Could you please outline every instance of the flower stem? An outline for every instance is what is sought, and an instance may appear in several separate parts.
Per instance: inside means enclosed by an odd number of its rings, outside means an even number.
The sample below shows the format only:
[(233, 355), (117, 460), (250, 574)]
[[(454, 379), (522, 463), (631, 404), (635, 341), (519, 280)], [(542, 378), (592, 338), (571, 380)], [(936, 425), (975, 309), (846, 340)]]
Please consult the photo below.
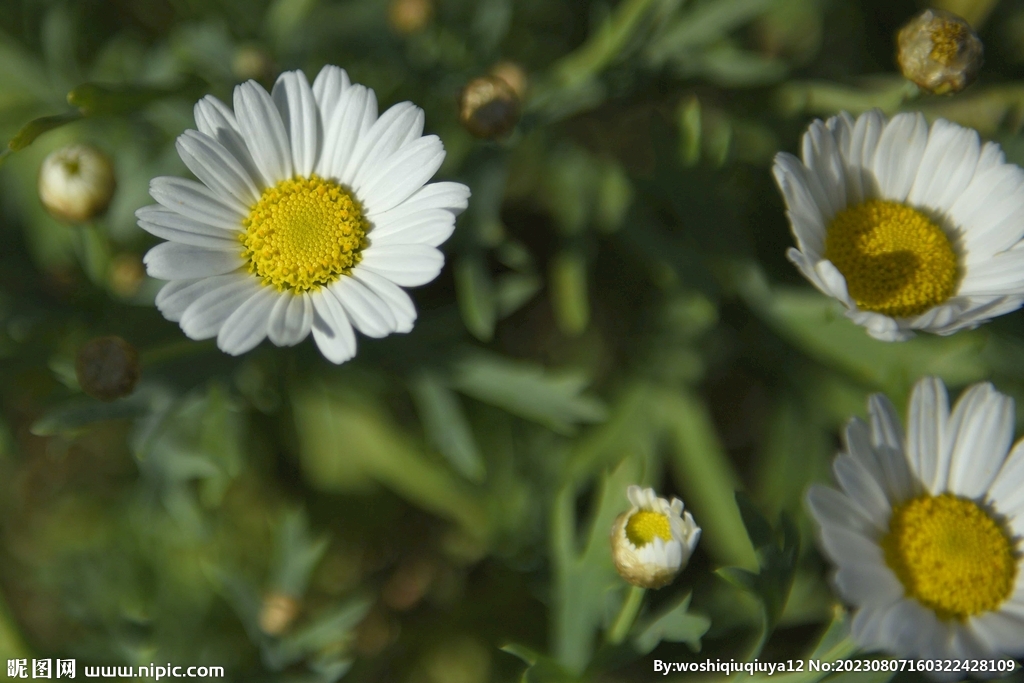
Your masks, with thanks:
[(613, 645), (621, 644), (625, 639), (639, 612), (646, 589), (631, 585), (620, 610), (607, 635), (608, 642)]

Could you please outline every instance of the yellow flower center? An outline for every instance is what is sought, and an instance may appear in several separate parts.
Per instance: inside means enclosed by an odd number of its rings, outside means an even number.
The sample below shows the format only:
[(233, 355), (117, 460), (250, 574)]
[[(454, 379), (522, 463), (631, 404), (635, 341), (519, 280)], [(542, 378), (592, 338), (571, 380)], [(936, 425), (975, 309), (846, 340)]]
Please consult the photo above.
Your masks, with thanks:
[(894, 508), (890, 522), (890, 531), (881, 542), (886, 561), (902, 582), (907, 594), (933, 610), (942, 619), (963, 618), (998, 608), (1012, 593), (1017, 572), (1014, 544), (1001, 525), (973, 501), (945, 493), (939, 496), (926, 495), (912, 499)]
[(658, 537), (667, 542), (672, 539), (669, 519), (665, 514), (644, 510), (639, 510), (628, 518), (625, 530), (627, 537), (635, 547), (643, 547)]
[(933, 46), (929, 56), (934, 60), (945, 66), (950, 66), (962, 52), (965, 43), (969, 36), (968, 28), (958, 22), (945, 20), (930, 30)]
[(825, 258), (832, 262), (845, 278), (849, 294), (861, 309), (895, 317), (906, 317), (918, 315), (947, 300), (955, 292), (958, 277), (957, 256), (948, 238), (942, 229), (921, 212), (895, 201), (871, 200), (839, 212), (828, 226), (825, 244)]
[(249, 263), (249, 271), (261, 278), (263, 284), (299, 293), (317, 289), (351, 273), (352, 268), (361, 261), (361, 252), (367, 245), (366, 234), (370, 228), (360, 204), (350, 192), (333, 181), (313, 175), (285, 180), (265, 190), (243, 223), (246, 230), (240, 237), (244, 247), (243, 258)]

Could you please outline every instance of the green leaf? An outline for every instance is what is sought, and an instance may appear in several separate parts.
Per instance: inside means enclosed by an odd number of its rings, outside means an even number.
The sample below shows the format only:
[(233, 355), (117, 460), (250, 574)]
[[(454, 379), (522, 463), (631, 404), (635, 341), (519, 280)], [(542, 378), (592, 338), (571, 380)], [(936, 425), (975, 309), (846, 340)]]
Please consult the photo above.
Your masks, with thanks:
[(493, 336), (496, 317), (496, 306), (494, 284), (481, 255), (476, 252), (462, 256), (457, 262), (455, 268), (455, 276), (457, 300), (464, 324), (473, 336), (484, 342), (490, 341)]
[(570, 248), (561, 251), (553, 258), (550, 269), (552, 305), (554, 309), (556, 322), (563, 333), (573, 336), (581, 334), (587, 327), (590, 315), (590, 308), (588, 288), (587, 261), (580, 249)]
[(423, 371), (410, 382), (410, 390), (429, 442), (442, 453), (458, 472), (473, 482), (481, 482), (485, 475), (485, 465), (458, 397), (435, 372)]
[(137, 110), (157, 100), (182, 93), (186, 87), (164, 88), (139, 85), (109, 86), (92, 83), (85, 83), (78, 86), (68, 93), (67, 102), (78, 109), (82, 115), (88, 116), (125, 114)]
[(518, 310), (535, 296), (543, 286), (543, 282), (538, 275), (527, 273), (504, 273), (496, 278), (495, 301), (499, 318), (505, 318)]
[(280, 670), (296, 662), (315, 656), (325, 649), (342, 645), (352, 639), (352, 632), (363, 619), (373, 604), (373, 600), (368, 596), (360, 595), (327, 611), (313, 622), (277, 641), (271, 641), (266, 644), (263, 652), (264, 660), (271, 669)]
[(309, 580), (316, 566), (326, 551), (329, 543), (325, 536), (314, 538), (311, 533), (306, 515), (302, 510), (293, 510), (284, 513), (278, 527), (275, 542), (274, 562), (269, 583), (273, 591), (301, 599), (305, 595)]
[(578, 424), (599, 422), (606, 418), (606, 409), (602, 402), (583, 393), (588, 383), (587, 379), (579, 373), (569, 372), (554, 373), (545, 371), (541, 366), (506, 359), (500, 356), (481, 352), (472, 352), (456, 362), (452, 369), (452, 386), (462, 393), (505, 410), (510, 413), (546, 426), (559, 433), (572, 434)]
[(640, 654), (645, 655), (655, 648), (661, 641), (674, 642), (684, 642), (695, 652), (700, 650), (702, 637), (710, 627), (711, 622), (706, 616), (688, 613), (691, 597), (690, 593), (656, 617), (639, 626), (639, 631), (632, 641)]

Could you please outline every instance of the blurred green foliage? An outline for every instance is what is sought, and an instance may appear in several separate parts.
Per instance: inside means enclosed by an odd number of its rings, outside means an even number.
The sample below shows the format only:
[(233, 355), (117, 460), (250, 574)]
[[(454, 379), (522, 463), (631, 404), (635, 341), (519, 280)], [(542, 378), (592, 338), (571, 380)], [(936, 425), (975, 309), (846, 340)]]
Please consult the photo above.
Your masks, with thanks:
[[(409, 0), (6, 0), (0, 13), (0, 139), (11, 140), (0, 162), (0, 530), (0, 655), (75, 658), (83, 665), (224, 665), (231, 680), (450, 683), (652, 680), (652, 660), (839, 658), (855, 653), (801, 500), (808, 482), (827, 480), (840, 426), (880, 390), (901, 405), (917, 377), (936, 373), (954, 389), (985, 377), (1010, 394), (1024, 395), (1024, 320), (1014, 313), (973, 332), (893, 344), (874, 341), (803, 281), (783, 256), (792, 239), (768, 169), (777, 150), (795, 150), (808, 119), (844, 110), (917, 110), (974, 127), (1024, 163), (1024, 1), (961, 0), (944, 3), (974, 19), (986, 44), (986, 67), (974, 87), (953, 97), (922, 97), (892, 66), (892, 36), (918, 6), (908, 0)], [(427, 125), (449, 151), (440, 176), (467, 183), (474, 195), (446, 249), (449, 265), (437, 281), (413, 292), (420, 318), (411, 334), (360, 342), (355, 360), (331, 367), (308, 342), (294, 348), (261, 347), (237, 360), (187, 338), (151, 304), (161, 283), (145, 278), (140, 257), (154, 241), (134, 224), (152, 176), (188, 174), (173, 148), (199, 97), (210, 92), (229, 102), (233, 85), (251, 77), (269, 87), (284, 68), (316, 72), (324, 63), (339, 64), (387, 105), (409, 99), (425, 109)], [(614, 573), (607, 536), (633, 482), (681, 496), (705, 532), (689, 567), (668, 589), (634, 596)], [(45, 154), (74, 140), (97, 145), (113, 158), (119, 187), (108, 213), (87, 225), (62, 225), (41, 209), (36, 192), (37, 170)], [(480, 142), (459, 126), (456, 99), (462, 86), (503, 59), (518, 64), (529, 80), (519, 127), (504, 140)], [(84, 397), (73, 375), (75, 349), (93, 336), (118, 334), (140, 349), (143, 377), (134, 395), (108, 404)], [(396, 21), (397, 4), (429, 9), (417, 25)], [(887, 676), (843, 674), (834, 683), (881, 683)], [(783, 675), (792, 683), (815, 683), (826, 674)]]

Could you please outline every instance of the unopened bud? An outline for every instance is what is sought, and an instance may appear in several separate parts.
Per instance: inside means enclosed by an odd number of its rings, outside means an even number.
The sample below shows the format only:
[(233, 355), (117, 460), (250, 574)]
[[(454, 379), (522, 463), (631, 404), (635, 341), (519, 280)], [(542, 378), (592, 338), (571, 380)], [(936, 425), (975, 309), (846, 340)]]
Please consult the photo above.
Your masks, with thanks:
[(298, 600), (294, 597), (284, 593), (272, 592), (264, 596), (259, 615), (259, 625), (262, 632), (271, 636), (278, 636), (285, 632), (291, 625), (299, 611), (300, 605)]
[(922, 12), (909, 21), (900, 31), (897, 38), (897, 60), (903, 75), (921, 88), (933, 94), (953, 94), (961, 91), (974, 81), (983, 63), (983, 44), (969, 24), (959, 16), (947, 11), (930, 9)]
[(460, 122), (473, 136), (484, 139), (492, 139), (500, 137), (510, 132), (518, 122), (520, 114), (520, 100), (512, 86), (503, 78), (491, 75), (477, 78), (467, 83), (460, 96)]
[(140, 376), (139, 358), (136, 349), (122, 338), (115, 336), (95, 338), (82, 346), (78, 351), (75, 362), (77, 380), (84, 393), (102, 401), (111, 401), (131, 394)]
[(520, 101), (524, 100), (528, 85), (528, 78), (526, 73), (520, 65), (511, 61), (502, 61), (495, 64), (490, 71), (490, 75), (499, 77), (506, 82), (512, 89)]
[(687, 564), (700, 537), (701, 531), (688, 511), (684, 513), (682, 501), (675, 497), (671, 502), (657, 496), (653, 490), (630, 485), (626, 493), (633, 506), (630, 511), (619, 516), (614, 522), (611, 533), (612, 556), (618, 573), (629, 583), (645, 588), (660, 588), (670, 583)]
[(428, 24), (434, 14), (434, 6), (432, 0), (391, 0), (388, 9), (388, 22), (393, 31), (401, 35), (410, 35), (420, 31)]
[(72, 144), (53, 152), (44, 159), (40, 168), (38, 183), (38, 190), (41, 203), (51, 215), (60, 220), (75, 223), (89, 221), (105, 212), (113, 196), (116, 185), (112, 161), (103, 152), (91, 146), (83, 144)]

